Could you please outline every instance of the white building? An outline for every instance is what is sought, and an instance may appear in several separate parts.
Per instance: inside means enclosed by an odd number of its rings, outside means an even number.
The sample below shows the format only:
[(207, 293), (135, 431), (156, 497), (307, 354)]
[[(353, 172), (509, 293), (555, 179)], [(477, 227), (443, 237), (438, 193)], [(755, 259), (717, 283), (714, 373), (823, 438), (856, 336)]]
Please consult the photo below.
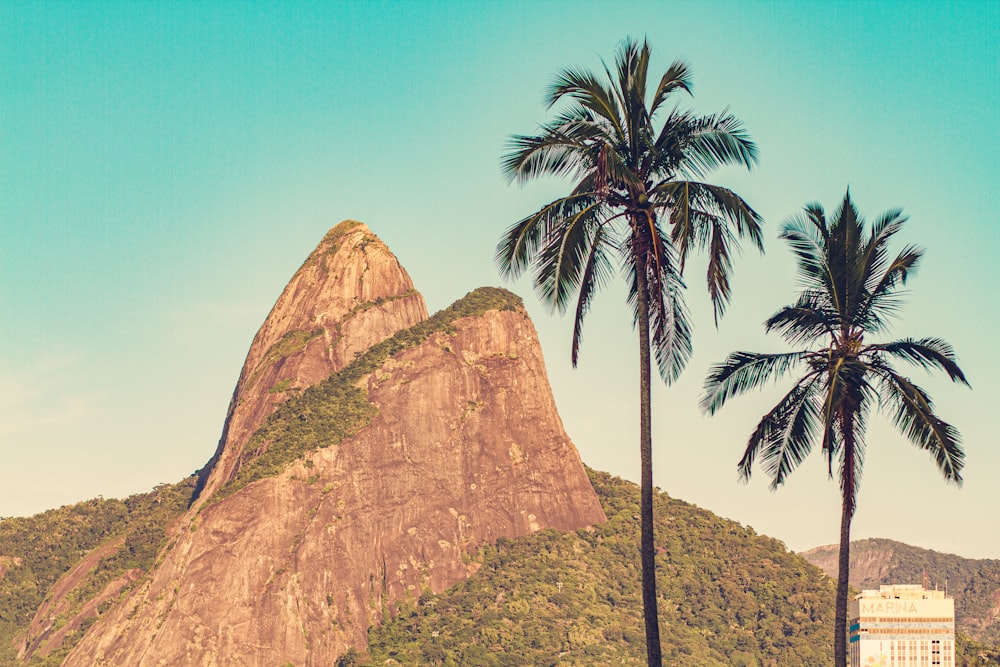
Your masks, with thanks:
[(925, 590), (921, 585), (882, 585), (879, 590), (865, 590), (848, 604), (848, 615), (850, 658), (850, 667), (955, 667), (954, 631), (954, 600), (946, 597), (943, 591)]

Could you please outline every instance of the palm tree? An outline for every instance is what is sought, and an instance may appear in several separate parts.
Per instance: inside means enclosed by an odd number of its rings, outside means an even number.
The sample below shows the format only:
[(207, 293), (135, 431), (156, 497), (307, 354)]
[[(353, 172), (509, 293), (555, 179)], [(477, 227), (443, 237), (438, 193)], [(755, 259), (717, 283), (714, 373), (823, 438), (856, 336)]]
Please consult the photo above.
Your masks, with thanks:
[(865, 223), (848, 193), (829, 223), (820, 204), (807, 205), (804, 216), (794, 217), (784, 225), (781, 238), (788, 241), (797, 260), (798, 272), (803, 288), (794, 304), (781, 309), (765, 322), (766, 331), (776, 331), (800, 351), (777, 354), (736, 352), (710, 370), (701, 404), (704, 411), (715, 414), (731, 397), (759, 387), (801, 365), (804, 371), (789, 392), (761, 420), (750, 437), (738, 467), (741, 480), (748, 481), (754, 461), (759, 458), (775, 490), (820, 441), (831, 478), (837, 460), (842, 503), (835, 627), (835, 665), (847, 665), (847, 604), (851, 524), (865, 451), (865, 429), (872, 406), (887, 410), (899, 430), (916, 446), (929, 452), (947, 481), (960, 485), (964, 456), (958, 431), (937, 416), (929, 394), (894, 369), (892, 361), (904, 361), (929, 370), (942, 369), (951, 380), (969, 385), (948, 342), (935, 338), (903, 339), (888, 343), (872, 343), (864, 337), (884, 332), (900, 305), (898, 289), (916, 269), (923, 251), (908, 245), (891, 260), (886, 246), (907, 220), (899, 209), (885, 212), (866, 234)]
[[(583, 321), (596, 292), (612, 279), (616, 262), (629, 284), (628, 300), (639, 333), (642, 583), (648, 665), (661, 666), (656, 594), (652, 500), (652, 459), (650, 399), (650, 351), (654, 352), (661, 376), (668, 384), (677, 378), (691, 355), (691, 330), (682, 296), (684, 262), (692, 250), (708, 250), (708, 288), (717, 322), (730, 296), (731, 254), (742, 237), (761, 247), (760, 217), (731, 190), (696, 180), (723, 164), (751, 167), (756, 163), (756, 148), (738, 119), (726, 112), (705, 117), (667, 106), (677, 92), (691, 92), (690, 71), (683, 61), (674, 61), (649, 95), (647, 77), (650, 52), (648, 44), (625, 39), (616, 56), (614, 76), (605, 64), (603, 81), (586, 69), (570, 68), (559, 73), (547, 94), (547, 108), (560, 107), (553, 121), (543, 124), (538, 135), (513, 137), (502, 165), (510, 180), (521, 183), (547, 175), (574, 178), (574, 190), (509, 227), (498, 245), (495, 258), (504, 277), (517, 277), (529, 269), (543, 303), (562, 313), (576, 295), (571, 357), (574, 367), (578, 360)], [(653, 122), (658, 113), (666, 115), (658, 128)]]

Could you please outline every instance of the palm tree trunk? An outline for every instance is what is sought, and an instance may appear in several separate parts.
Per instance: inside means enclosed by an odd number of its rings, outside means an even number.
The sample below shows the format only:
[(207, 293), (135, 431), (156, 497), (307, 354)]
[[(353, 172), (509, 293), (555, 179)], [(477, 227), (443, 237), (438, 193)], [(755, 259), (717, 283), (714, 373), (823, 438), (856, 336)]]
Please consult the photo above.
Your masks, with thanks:
[(850, 545), (850, 532), (851, 516), (847, 505), (846, 501), (842, 505), (842, 514), (840, 536), (837, 588), (837, 596), (835, 610), (835, 667), (846, 667), (848, 655), (847, 650), (847, 612), (849, 577)]
[(837, 594), (835, 609), (835, 667), (847, 667), (848, 659), (848, 642), (847, 611), (849, 588), (850, 544), (850, 529), (854, 510), (855, 488), (855, 441), (852, 419), (846, 419), (844, 426), (844, 465), (842, 485), (842, 514), (840, 536), (838, 567)]
[(648, 667), (662, 667), (662, 662), (658, 620), (658, 606), (657, 602), (653, 513), (652, 449), (651, 436), (651, 381), (649, 319), (646, 267), (646, 253), (640, 245), (637, 260), (637, 298), (640, 369), (640, 443), (641, 477), (640, 491), (641, 501), (641, 532), (640, 547), (644, 617)]

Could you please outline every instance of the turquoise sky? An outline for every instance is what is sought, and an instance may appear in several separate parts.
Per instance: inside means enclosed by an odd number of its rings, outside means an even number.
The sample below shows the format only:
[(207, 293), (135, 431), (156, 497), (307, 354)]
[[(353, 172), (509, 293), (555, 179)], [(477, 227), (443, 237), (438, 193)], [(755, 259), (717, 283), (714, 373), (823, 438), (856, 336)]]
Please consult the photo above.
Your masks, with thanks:
[[(858, 206), (871, 217), (899, 205), (912, 217), (901, 238), (928, 249), (894, 336), (943, 336), (955, 345), (974, 391), (913, 371), (965, 438), (968, 460), (965, 488), (946, 487), (928, 456), (904, 442), (881, 417), (873, 420), (853, 536), (882, 536), (968, 556), (1000, 558), (1000, 449), (991, 419), (1000, 403), (996, 339), (1000, 222), (997, 109), (1000, 104), (1000, 3), (994, 2), (572, 2), (173, 2), (0, 2), (0, 516), (25, 514), (98, 495), (121, 496), (178, 480), (203, 465), (214, 451), (229, 398), (251, 339), (287, 280), (329, 227), (346, 218), (363, 220), (390, 245), (435, 311), (477, 286), (501, 284), (491, 258), (501, 230), (567, 187), (553, 180), (521, 188), (507, 185), (498, 166), (507, 136), (533, 132), (545, 118), (542, 93), (560, 67), (599, 67), (625, 35), (649, 37), (658, 72), (679, 56), (693, 65), (696, 97), (684, 102), (702, 113), (731, 108), (761, 147), (761, 166), (753, 172), (719, 171), (712, 179), (742, 193), (767, 219), (767, 256), (748, 253), (737, 262), (734, 304), (717, 331), (712, 325), (698, 262), (690, 267), (688, 300), (696, 326), (696, 355), (679, 384), (654, 393), (655, 481), (670, 493), (775, 536), (796, 550), (838, 540), (839, 494), (816, 457), (773, 494), (759, 470), (750, 485), (738, 485), (735, 466), (746, 437), (777, 394), (741, 398), (710, 420), (698, 413), (697, 400), (707, 367), (734, 349), (782, 350), (781, 340), (764, 336), (760, 323), (795, 294), (790, 253), (776, 238), (780, 222), (812, 200), (834, 209), (849, 184)], [(542, 340), (553, 390), (567, 429), (588, 464), (635, 480), (638, 476), (635, 339), (620, 283), (612, 286), (591, 312), (579, 370), (569, 368), (570, 321), (541, 309), (526, 282), (505, 285), (525, 297)]]

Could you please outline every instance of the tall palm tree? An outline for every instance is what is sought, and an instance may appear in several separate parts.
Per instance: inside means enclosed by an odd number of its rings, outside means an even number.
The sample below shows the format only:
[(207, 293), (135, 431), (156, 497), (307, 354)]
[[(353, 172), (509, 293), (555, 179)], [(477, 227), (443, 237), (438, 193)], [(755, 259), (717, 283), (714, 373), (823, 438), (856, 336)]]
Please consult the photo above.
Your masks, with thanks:
[(903, 339), (888, 343), (872, 343), (866, 336), (883, 333), (900, 306), (899, 289), (916, 269), (923, 251), (908, 245), (891, 260), (886, 246), (907, 220), (898, 209), (886, 212), (867, 230), (848, 192), (829, 223), (820, 204), (809, 204), (802, 215), (785, 223), (781, 236), (793, 248), (802, 289), (795, 304), (782, 308), (765, 322), (766, 331), (776, 331), (800, 351), (779, 354), (735, 353), (709, 371), (701, 406), (713, 414), (729, 399), (803, 366), (803, 371), (792, 388), (760, 422), (751, 435), (738, 467), (741, 478), (748, 481), (754, 461), (759, 458), (775, 490), (819, 442), (831, 477), (837, 460), (842, 503), (835, 627), (835, 665), (847, 665), (847, 606), (851, 524), (865, 452), (865, 428), (872, 407), (887, 409), (898, 429), (916, 446), (929, 452), (947, 481), (960, 485), (964, 456), (958, 431), (937, 416), (929, 394), (894, 369), (893, 361), (904, 361), (928, 370), (941, 369), (954, 381), (969, 385), (949, 344), (939, 338)]
[[(562, 313), (576, 295), (571, 358), (577, 364), (583, 323), (595, 293), (612, 279), (617, 264), (629, 284), (628, 300), (639, 333), (641, 494), (641, 564), (648, 665), (661, 666), (656, 594), (652, 500), (652, 459), (650, 397), (650, 351), (654, 352), (661, 376), (668, 384), (678, 377), (691, 355), (691, 330), (682, 296), (684, 262), (692, 250), (708, 251), (707, 283), (717, 321), (730, 297), (731, 254), (741, 237), (761, 248), (760, 217), (731, 190), (697, 180), (718, 166), (732, 163), (750, 168), (756, 163), (756, 148), (737, 118), (726, 112), (706, 117), (666, 106), (678, 92), (691, 92), (690, 71), (683, 61), (674, 61), (650, 93), (646, 86), (650, 51), (648, 44), (626, 38), (619, 47), (613, 71), (604, 65), (605, 81), (585, 69), (569, 68), (558, 74), (547, 94), (547, 108), (559, 107), (553, 120), (542, 125), (537, 135), (513, 137), (502, 164), (507, 177), (519, 184), (547, 174), (574, 179), (571, 194), (554, 200), (510, 227), (499, 242), (495, 258), (504, 277), (517, 277), (529, 269), (543, 303)], [(659, 113), (663, 123), (653, 122)]]

